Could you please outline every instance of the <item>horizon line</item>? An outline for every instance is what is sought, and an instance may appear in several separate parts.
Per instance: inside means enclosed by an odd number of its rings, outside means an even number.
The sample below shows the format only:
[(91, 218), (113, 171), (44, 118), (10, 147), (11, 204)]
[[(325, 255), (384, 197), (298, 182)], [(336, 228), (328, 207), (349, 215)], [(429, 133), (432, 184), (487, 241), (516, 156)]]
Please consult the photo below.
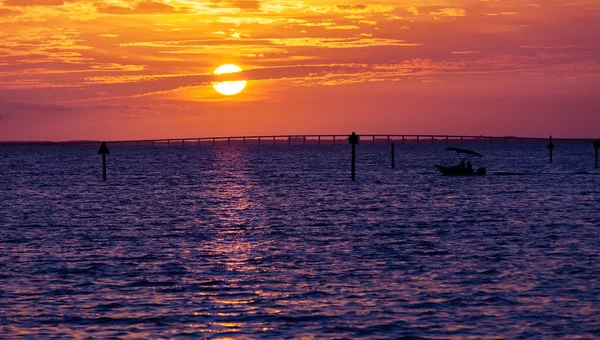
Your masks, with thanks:
[[(194, 137), (158, 138), (133, 139), (115, 140), (90, 139), (58, 140), (0, 140), (0, 144), (59, 144), (108, 143), (129, 143), (187, 141), (205, 141), (255, 139), (302, 138), (319, 138), (324, 137), (328, 139), (341, 137), (346, 140), (350, 134), (270, 134), (268, 135), (248, 135), (226, 136)], [(436, 139), (501, 139), (534, 140), (549, 140), (550, 136), (553, 140), (560, 141), (579, 141), (583, 142), (590, 141), (599, 141), (600, 137), (555, 137), (551, 135), (547, 137), (534, 137), (528, 136), (524, 137), (511, 135), (500, 136), (484, 135), (457, 135), (435, 134), (385, 134), (378, 133), (374, 134), (356, 134), (362, 136), (373, 138), (395, 138), (400, 137), (404, 139), (407, 138), (416, 140), (421, 138)]]

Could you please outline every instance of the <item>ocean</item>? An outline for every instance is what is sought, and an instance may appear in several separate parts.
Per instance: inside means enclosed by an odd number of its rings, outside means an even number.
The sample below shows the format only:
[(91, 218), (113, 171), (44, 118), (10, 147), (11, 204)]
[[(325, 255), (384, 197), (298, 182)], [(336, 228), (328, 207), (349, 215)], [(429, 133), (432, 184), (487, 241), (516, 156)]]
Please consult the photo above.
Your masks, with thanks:
[[(357, 180), (350, 181), (350, 145), (109, 146), (107, 181), (102, 181), (102, 163), (97, 146), (0, 146), (0, 338), (30, 337), (35, 338), (374, 338), (587, 338), (600, 337), (600, 171), (594, 169), (594, 147), (586, 144), (557, 144), (551, 165), (545, 145), (468, 145), (485, 156), (472, 162), (474, 167), (486, 166), (488, 176), (462, 178), (441, 176), (432, 165), (457, 163), (456, 154), (446, 152), (443, 145), (396, 145), (396, 168), (391, 169), (389, 145), (357, 145)], [(496, 176), (500, 172), (521, 173), (513, 176)]]

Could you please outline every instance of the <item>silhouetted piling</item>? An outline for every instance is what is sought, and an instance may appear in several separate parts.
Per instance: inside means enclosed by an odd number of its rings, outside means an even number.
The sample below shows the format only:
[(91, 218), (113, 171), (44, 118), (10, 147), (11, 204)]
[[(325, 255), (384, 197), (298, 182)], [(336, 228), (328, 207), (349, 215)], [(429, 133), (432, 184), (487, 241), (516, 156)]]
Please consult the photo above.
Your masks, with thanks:
[(391, 168), (394, 169), (395, 167), (395, 153), (394, 149), (395, 147), (394, 143), (391, 143)]
[(103, 141), (98, 152), (98, 154), (102, 155), (103, 169), (103, 180), (106, 181), (107, 179), (106, 159), (106, 155), (111, 153), (109, 151), (109, 150), (106, 145)]
[(553, 151), (554, 147), (552, 139), (552, 136), (549, 137), (549, 142), (547, 146), (547, 148), (549, 151), (550, 163), (554, 162), (553, 161)]
[(351, 169), (351, 178), (353, 182), (355, 179), (355, 170), (356, 152), (356, 148), (355, 148), (359, 141), (359, 136), (358, 136), (353, 132), (349, 137), (349, 142), (352, 146), (352, 150)]
[(595, 168), (597, 169), (599, 166), (599, 157), (600, 141), (597, 141), (593, 143), (595, 150)]

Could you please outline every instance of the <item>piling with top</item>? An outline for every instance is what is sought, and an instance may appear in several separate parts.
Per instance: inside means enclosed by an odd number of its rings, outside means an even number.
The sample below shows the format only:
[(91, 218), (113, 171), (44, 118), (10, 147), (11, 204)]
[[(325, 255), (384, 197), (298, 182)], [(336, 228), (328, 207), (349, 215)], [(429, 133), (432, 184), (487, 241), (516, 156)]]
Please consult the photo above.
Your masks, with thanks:
[(106, 155), (110, 153), (104, 141), (102, 143), (98, 152), (98, 154), (102, 155), (103, 167), (103, 180), (106, 181), (107, 179), (106, 160)]
[(352, 146), (352, 150), (351, 169), (351, 178), (353, 182), (355, 179), (355, 171), (356, 151), (356, 144), (358, 144), (359, 140), (359, 136), (357, 136), (354, 131), (349, 137), (349, 142)]
[(549, 151), (550, 163), (554, 162), (553, 161), (553, 151), (554, 147), (552, 139), (552, 136), (549, 137), (549, 142), (547, 146), (547, 148)]

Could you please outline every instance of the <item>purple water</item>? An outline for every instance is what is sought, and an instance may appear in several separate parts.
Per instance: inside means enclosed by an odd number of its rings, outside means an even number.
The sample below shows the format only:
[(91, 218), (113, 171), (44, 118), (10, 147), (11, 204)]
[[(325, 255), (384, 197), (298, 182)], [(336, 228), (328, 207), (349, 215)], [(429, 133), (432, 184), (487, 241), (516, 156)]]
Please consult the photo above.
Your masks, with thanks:
[(437, 145), (396, 145), (396, 170), (389, 167), (389, 145), (358, 145), (357, 182), (350, 182), (350, 146), (211, 146), (161, 147), (109, 146), (108, 181), (101, 181), (101, 160), (96, 147), (0, 147), (0, 337), (139, 337), (344, 338), (411, 337), (434, 338), (499, 337), (503, 338), (598, 337), (600, 332), (600, 174), (595, 169), (592, 145), (557, 145), (551, 165), (544, 145), (479, 145), (470, 147), (484, 154), (473, 166), (487, 166), (489, 174), (501, 171), (526, 172), (530, 175), (453, 178), (439, 176), (433, 163), (456, 163), (456, 157)]

